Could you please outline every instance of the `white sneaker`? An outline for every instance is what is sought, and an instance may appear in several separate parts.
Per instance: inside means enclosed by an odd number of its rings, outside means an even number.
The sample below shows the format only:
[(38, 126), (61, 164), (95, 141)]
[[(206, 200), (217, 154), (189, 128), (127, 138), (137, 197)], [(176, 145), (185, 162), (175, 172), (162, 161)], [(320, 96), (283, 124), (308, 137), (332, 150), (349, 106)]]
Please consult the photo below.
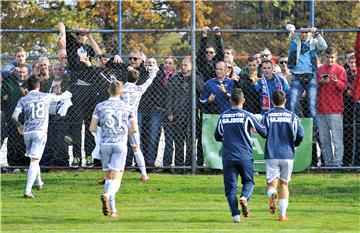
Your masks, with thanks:
[(237, 216), (233, 216), (233, 222), (236, 223), (240, 223), (240, 215), (235, 215)]
[(25, 199), (30, 199), (35, 197), (31, 192), (27, 193), (29, 192), (25, 192), (23, 196)]

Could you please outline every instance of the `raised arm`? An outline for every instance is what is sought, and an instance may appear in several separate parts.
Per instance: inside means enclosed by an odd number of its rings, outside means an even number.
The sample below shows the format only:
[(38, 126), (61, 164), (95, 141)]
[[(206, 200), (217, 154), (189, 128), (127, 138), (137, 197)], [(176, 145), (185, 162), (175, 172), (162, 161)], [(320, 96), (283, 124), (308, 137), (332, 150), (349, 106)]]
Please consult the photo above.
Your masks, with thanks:
[(58, 25), (59, 33), (58, 44), (60, 45), (61, 49), (65, 49), (66, 47), (66, 30), (65, 25), (61, 22), (59, 22)]
[(222, 39), (220, 29), (218, 26), (216, 26), (212, 29), (216, 31), (215, 36), (215, 46), (216, 54), (214, 58), (215, 63), (216, 62), (220, 61), (224, 61), (224, 48)]
[(90, 42), (91, 46), (93, 49), (95, 53), (95, 55), (101, 55), (101, 51), (97, 43), (94, 39), (92, 35), (88, 29), (85, 29), (86, 36), (87, 36)]

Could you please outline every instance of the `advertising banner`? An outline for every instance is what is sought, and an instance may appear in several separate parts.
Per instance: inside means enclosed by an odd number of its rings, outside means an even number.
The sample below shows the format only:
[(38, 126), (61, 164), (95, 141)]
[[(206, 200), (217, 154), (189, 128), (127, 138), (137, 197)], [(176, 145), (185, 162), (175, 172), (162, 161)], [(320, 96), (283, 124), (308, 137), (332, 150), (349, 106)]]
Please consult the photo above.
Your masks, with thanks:
[[(202, 135), (202, 141), (204, 153), (204, 156), (207, 167), (217, 169), (222, 169), (222, 164), (220, 154), (221, 147), (222, 143), (215, 141), (214, 137), (214, 133), (217, 122), (219, 115), (213, 114), (203, 114)], [(301, 122), (304, 129), (304, 137), (303, 141), (300, 146), (296, 148), (294, 166), (293, 172), (300, 172), (306, 170), (310, 166), (312, 158), (312, 145), (313, 123), (311, 118), (301, 118)], [(260, 172), (265, 172), (264, 150), (265, 146), (265, 139), (261, 138), (261, 136), (253, 133), (252, 135), (253, 149), (254, 166), (254, 170)]]

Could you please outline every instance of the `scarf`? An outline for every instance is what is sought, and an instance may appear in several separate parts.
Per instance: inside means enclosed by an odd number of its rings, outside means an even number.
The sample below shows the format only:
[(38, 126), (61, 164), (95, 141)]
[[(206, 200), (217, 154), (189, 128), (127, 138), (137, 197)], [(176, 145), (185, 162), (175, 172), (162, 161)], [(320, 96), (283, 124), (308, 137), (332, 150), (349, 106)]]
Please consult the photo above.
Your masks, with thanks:
[[(265, 111), (269, 110), (271, 106), (271, 101), (270, 103), (271, 97), (269, 96), (273, 93), (270, 93), (268, 86), (267, 81), (264, 75), (262, 73), (261, 77), (262, 93), (261, 97), (262, 99), (262, 110)], [(275, 82), (275, 90), (282, 90), (283, 88), (280, 79), (276, 74), (271, 74), (276, 77), (274, 78)]]
[(163, 79), (163, 84), (166, 88), (168, 85), (168, 79), (172, 78), (176, 73), (176, 70), (172, 72), (166, 71), (165, 75)]

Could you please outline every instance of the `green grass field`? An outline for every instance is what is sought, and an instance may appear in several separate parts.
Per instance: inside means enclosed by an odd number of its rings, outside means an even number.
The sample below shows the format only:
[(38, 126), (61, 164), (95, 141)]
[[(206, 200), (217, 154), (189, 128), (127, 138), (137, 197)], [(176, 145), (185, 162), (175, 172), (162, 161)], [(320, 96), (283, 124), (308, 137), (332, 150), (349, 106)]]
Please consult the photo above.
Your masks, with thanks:
[(139, 182), (139, 173), (131, 172), (125, 173), (120, 191), (117, 196), (117, 208), (119, 212), (119, 218), (111, 219), (102, 215), (99, 198), (102, 192), (103, 186), (97, 184), (97, 179), (102, 176), (102, 172), (88, 171), (81, 172), (54, 172), (42, 174), (45, 186), (43, 191), (34, 191), (36, 199), (24, 200), (22, 196), (26, 180), (26, 174), (1, 174), (1, 232), (266, 232), (360, 232), (360, 183), (359, 174), (333, 173), (294, 174), (291, 182), (290, 191), (291, 195), (288, 212), (290, 220), (286, 222), (277, 222), (277, 215), (271, 215), (268, 211), (268, 200), (266, 196), (265, 175), (256, 176), (256, 186), (254, 194), (250, 202), (250, 217), (241, 219), (241, 224), (234, 224), (230, 215), (223, 189), (222, 175), (185, 175), (151, 174), (151, 181), (146, 183)]

